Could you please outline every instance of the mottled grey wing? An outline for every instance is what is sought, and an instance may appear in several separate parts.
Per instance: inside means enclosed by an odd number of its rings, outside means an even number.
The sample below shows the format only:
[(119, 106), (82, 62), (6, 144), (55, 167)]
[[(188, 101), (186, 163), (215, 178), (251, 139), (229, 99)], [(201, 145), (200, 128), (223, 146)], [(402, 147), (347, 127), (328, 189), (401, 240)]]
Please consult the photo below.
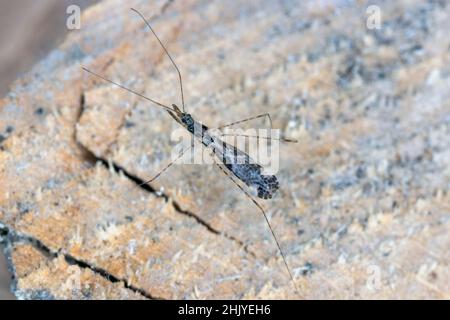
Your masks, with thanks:
[(226, 167), (238, 178), (248, 186), (257, 190), (257, 197), (264, 199), (271, 199), (280, 186), (275, 175), (262, 175), (262, 167), (258, 164), (248, 155), (230, 144), (226, 143), (215, 137), (214, 138), (214, 149), (216, 154), (223, 162)]

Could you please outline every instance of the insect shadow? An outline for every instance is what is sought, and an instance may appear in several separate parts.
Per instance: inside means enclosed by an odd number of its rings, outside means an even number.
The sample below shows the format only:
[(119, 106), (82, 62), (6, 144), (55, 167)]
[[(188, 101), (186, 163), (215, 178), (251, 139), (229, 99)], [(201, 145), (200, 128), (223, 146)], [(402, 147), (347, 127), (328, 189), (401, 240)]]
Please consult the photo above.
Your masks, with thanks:
[[(218, 136), (213, 134), (213, 130), (218, 130), (260, 118), (266, 118), (269, 120), (271, 129), (273, 129), (272, 120), (269, 113), (261, 114), (214, 128), (209, 128), (203, 124), (194, 119), (192, 115), (186, 112), (184, 99), (183, 84), (181, 73), (176, 63), (160, 39), (147, 20), (140, 12), (133, 8), (130, 9), (140, 16), (156, 38), (170, 60), (177, 72), (180, 86), (181, 102), (181, 109), (175, 104), (169, 106), (150, 98), (123, 85), (106, 78), (99, 74), (84, 67), (81, 68), (91, 74), (105, 81), (115, 85), (144, 99), (166, 110), (170, 116), (190, 133), (194, 137), (198, 139), (204, 147), (209, 149), (213, 155), (214, 164), (256, 205), (263, 215), (275, 242), (296, 292), (298, 293), (294, 278), (286, 260), (286, 258), (267, 216), (266, 212), (256, 199), (238, 181), (243, 182), (247, 187), (257, 190), (257, 196), (262, 199), (271, 199), (279, 188), (279, 183), (276, 175), (263, 175), (263, 167), (256, 163), (248, 154), (229, 144), (222, 140), (219, 136), (226, 136), (231, 134), (222, 134)], [(192, 147), (191, 145), (180, 152), (179, 156), (174, 159), (152, 178), (140, 184), (140, 186), (151, 183), (155, 180), (168, 169)], [(274, 139), (295, 144), (297, 141), (293, 139), (264, 137), (264, 139)], [(239, 136), (260, 138), (258, 135), (254, 136), (239, 134)]]

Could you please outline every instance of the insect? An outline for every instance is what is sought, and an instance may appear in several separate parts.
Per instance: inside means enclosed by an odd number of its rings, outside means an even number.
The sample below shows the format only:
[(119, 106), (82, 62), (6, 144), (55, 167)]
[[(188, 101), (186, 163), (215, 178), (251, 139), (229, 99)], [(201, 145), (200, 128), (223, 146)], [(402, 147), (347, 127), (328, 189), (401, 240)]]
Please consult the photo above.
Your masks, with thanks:
[[(165, 109), (171, 117), (201, 142), (204, 147), (208, 148), (219, 160), (218, 162), (213, 156), (214, 163), (259, 209), (262, 213), (274, 239), (296, 292), (298, 292), (293, 276), (286, 260), (285, 255), (271, 226), (264, 209), (245, 188), (238, 183), (237, 179), (245, 183), (248, 187), (256, 189), (258, 197), (262, 199), (271, 199), (279, 188), (279, 183), (275, 175), (262, 175), (262, 166), (254, 162), (248, 154), (229, 144), (223, 141), (218, 137), (211, 133), (212, 129), (195, 120), (192, 115), (186, 112), (185, 108), (182, 77), (179, 69), (172, 57), (147, 20), (140, 12), (132, 8), (130, 9), (140, 16), (158, 41), (170, 60), (177, 72), (180, 86), (182, 110), (174, 103), (170, 107), (122, 85), (83, 67), (85, 71), (153, 103), (160, 107)], [(187, 151), (193, 146), (190, 146), (180, 152), (179, 156), (171, 162), (152, 178), (140, 184), (142, 185), (150, 183), (156, 179), (176, 162)], [(268, 117), (272, 128), (272, 121), (270, 115), (266, 113), (225, 125), (214, 129), (220, 129), (259, 118)], [(286, 142), (298, 142), (295, 140), (284, 138), (277, 139)], [(269, 137), (266, 139), (275, 139)]]

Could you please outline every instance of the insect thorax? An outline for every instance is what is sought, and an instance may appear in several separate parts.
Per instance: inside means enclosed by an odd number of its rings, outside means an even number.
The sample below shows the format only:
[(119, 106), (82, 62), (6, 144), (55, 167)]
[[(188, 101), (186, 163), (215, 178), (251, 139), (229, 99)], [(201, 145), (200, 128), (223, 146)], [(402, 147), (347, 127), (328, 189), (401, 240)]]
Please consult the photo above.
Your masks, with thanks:
[(196, 137), (200, 139), (204, 145), (208, 146), (209, 144), (213, 142), (213, 140), (209, 133), (207, 132), (209, 129), (208, 127), (193, 119), (193, 117), (189, 114), (186, 113), (181, 116), (181, 120), (184, 125), (185, 125), (186, 129)]

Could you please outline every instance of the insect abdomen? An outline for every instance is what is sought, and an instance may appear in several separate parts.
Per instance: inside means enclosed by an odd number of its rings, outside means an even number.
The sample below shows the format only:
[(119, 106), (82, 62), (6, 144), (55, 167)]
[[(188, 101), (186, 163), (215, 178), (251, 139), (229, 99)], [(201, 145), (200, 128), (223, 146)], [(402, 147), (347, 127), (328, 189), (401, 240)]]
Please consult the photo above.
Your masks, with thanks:
[(268, 199), (272, 198), (272, 197), (278, 189), (279, 188), (279, 184), (277, 179), (276, 176), (272, 175), (261, 175), (261, 180), (264, 182), (260, 183), (257, 183), (257, 188), (258, 196), (259, 198)]
[(244, 164), (228, 163), (224, 163), (232, 173), (247, 185), (256, 189), (258, 198), (267, 199), (271, 199), (278, 189), (279, 185), (278, 181), (275, 175), (262, 175), (261, 172), (262, 167), (257, 164), (250, 164), (248, 163)]

